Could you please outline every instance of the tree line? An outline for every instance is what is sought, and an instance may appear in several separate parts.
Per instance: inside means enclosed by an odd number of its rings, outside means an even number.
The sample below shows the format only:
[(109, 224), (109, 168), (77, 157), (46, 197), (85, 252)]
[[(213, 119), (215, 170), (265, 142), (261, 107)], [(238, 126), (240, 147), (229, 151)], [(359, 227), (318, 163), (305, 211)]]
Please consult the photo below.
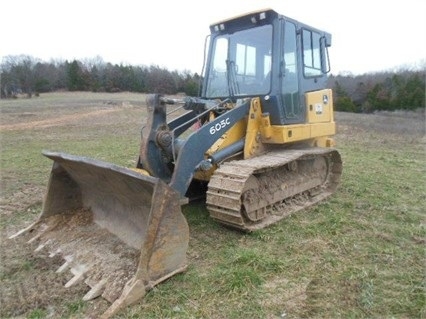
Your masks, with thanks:
[[(78, 91), (109, 92), (128, 91), (146, 93), (159, 92), (165, 94), (174, 94), (182, 92), (190, 96), (197, 96), (199, 91), (201, 76), (187, 71), (171, 71), (155, 65), (147, 66), (136, 66), (104, 62), (100, 57), (83, 60), (45, 62), (27, 55), (6, 56), (1, 60), (0, 69), (1, 98), (15, 97), (19, 94), (25, 94), (30, 97), (34, 94), (61, 90)], [(358, 75), (347, 74), (329, 75), (328, 80), (328, 87), (333, 89), (334, 106), (337, 111), (358, 112), (372, 112), (378, 110), (391, 110), (404, 109), (411, 110), (425, 107), (425, 68), (421, 70), (402, 69), (394, 72), (381, 72)]]
[(198, 95), (200, 76), (187, 71), (170, 71), (157, 65), (145, 66), (136, 66), (106, 63), (99, 57), (83, 60), (45, 62), (28, 55), (20, 55), (18, 56), (5, 56), (2, 60), (0, 66), (1, 98), (15, 97), (19, 94), (25, 94), (29, 97), (36, 94), (61, 90), (103, 92), (113, 92), (128, 91), (145, 93), (150, 92), (160, 92), (164, 94), (174, 94), (180, 92), (193, 96)]
[(394, 72), (381, 72), (354, 76), (350, 74), (346, 75), (328, 76), (329, 87), (333, 89), (334, 106), (337, 111), (356, 112), (360, 112), (367, 113), (379, 110), (414, 110), (418, 108), (425, 108), (425, 102), (426, 98), (425, 91), (425, 69), (421, 70), (412, 70), (404, 69)]

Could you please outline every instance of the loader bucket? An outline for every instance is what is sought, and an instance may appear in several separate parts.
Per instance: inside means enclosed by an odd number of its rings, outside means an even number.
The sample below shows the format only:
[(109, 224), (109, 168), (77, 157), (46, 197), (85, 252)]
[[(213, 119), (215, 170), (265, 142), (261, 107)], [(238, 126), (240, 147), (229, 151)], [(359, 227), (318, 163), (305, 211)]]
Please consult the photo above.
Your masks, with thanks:
[(186, 252), (188, 247), (189, 233), (187, 222), (181, 212), (179, 195), (166, 184), (157, 178), (144, 175), (130, 169), (87, 158), (60, 153), (43, 152), (43, 154), (54, 161), (47, 192), (41, 215), (35, 223), (16, 235), (24, 233), (32, 237), (29, 241), (39, 243), (37, 250), (48, 249), (51, 257), (59, 253), (65, 261), (58, 271), (71, 270), (74, 277), (64, 286), (68, 287), (81, 280), (85, 281), (91, 288), (83, 299), (88, 300), (101, 296), (113, 303), (101, 317), (108, 318), (124, 307), (140, 300), (153, 286), (186, 269)]

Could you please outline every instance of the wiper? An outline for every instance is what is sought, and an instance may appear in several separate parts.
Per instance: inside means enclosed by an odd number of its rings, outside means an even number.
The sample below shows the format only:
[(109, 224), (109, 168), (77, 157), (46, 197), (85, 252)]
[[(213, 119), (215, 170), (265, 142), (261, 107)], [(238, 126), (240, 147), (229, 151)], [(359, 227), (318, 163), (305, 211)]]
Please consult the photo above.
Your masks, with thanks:
[(235, 62), (231, 60), (226, 60), (227, 74), (227, 81), (229, 93), (230, 97), (234, 97), (234, 96), (239, 94), (240, 92), (236, 75), (237, 75)]

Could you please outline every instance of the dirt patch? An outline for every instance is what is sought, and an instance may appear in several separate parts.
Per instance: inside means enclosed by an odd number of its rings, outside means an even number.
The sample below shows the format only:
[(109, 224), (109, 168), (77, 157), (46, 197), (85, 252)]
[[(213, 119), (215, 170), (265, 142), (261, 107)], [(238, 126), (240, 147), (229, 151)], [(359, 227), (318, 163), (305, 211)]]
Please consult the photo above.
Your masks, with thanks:
[(37, 128), (42, 128), (54, 126), (58, 126), (63, 125), (67, 123), (74, 122), (83, 118), (87, 118), (106, 114), (119, 111), (119, 108), (115, 108), (113, 109), (103, 109), (89, 112), (85, 113), (81, 113), (68, 115), (64, 115), (58, 118), (52, 118), (44, 120), (38, 120), (21, 123), (12, 124), (0, 125), (0, 131), (4, 131), (21, 130)]
[(306, 293), (306, 288), (308, 284), (307, 280), (296, 283), (281, 277), (276, 277), (265, 283), (263, 287), (265, 291), (265, 297), (263, 301), (263, 305), (269, 308), (278, 308), (281, 316), (283, 318), (288, 315), (292, 316), (293, 313), (297, 313), (304, 308), (307, 296)]

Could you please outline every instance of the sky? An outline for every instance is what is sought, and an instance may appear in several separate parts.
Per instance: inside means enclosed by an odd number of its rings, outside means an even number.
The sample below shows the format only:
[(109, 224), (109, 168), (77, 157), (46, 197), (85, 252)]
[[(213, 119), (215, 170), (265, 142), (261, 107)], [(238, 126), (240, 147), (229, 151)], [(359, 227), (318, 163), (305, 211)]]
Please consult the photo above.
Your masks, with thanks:
[(25, 54), (48, 62), (52, 60), (88, 60), (100, 57), (107, 63), (132, 65), (156, 65), (172, 70), (201, 73), (203, 60), (205, 38), (209, 33), (210, 24), (244, 13), (267, 8), (273, 9), (279, 13), (332, 34), (332, 46), (330, 50), (331, 74), (360, 74), (390, 70), (402, 67), (426, 67), (426, 0), (212, 0), (122, 0), (118, 1), (76, 0), (5, 0), (0, 3), (0, 57)]

